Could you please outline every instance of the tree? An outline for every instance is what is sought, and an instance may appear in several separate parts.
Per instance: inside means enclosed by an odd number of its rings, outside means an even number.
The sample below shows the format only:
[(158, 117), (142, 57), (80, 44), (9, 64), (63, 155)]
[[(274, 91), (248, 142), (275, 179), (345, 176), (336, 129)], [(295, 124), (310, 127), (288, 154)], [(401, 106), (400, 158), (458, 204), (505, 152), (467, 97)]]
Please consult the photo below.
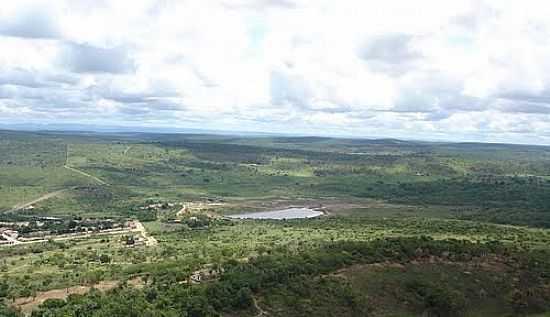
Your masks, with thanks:
[(241, 288), (236, 294), (233, 304), (233, 308), (234, 307), (238, 309), (244, 309), (250, 307), (253, 303), (253, 299), (251, 290), (248, 288)]
[(64, 300), (60, 299), (47, 299), (41, 306), (41, 308), (45, 308), (50, 309), (60, 308), (66, 305), (66, 303)]
[(210, 310), (208, 306), (208, 304), (205, 298), (203, 297), (191, 297), (188, 304), (187, 309), (187, 315), (190, 317), (203, 317), (211, 315), (209, 312)]
[(101, 281), (103, 274), (103, 272), (99, 271), (91, 271), (86, 274), (86, 282), (92, 287), (100, 281)]
[(17, 312), (11, 309), (6, 307), (1, 301), (0, 304), (0, 316), (5, 317), (18, 317), (19, 315)]
[(106, 263), (110, 263), (111, 261), (111, 260), (110, 256), (106, 254), (102, 254), (99, 259), (101, 263), (105, 264)]
[(9, 292), (9, 285), (7, 283), (1, 282), (0, 283), (0, 298), (4, 298), (8, 296)]

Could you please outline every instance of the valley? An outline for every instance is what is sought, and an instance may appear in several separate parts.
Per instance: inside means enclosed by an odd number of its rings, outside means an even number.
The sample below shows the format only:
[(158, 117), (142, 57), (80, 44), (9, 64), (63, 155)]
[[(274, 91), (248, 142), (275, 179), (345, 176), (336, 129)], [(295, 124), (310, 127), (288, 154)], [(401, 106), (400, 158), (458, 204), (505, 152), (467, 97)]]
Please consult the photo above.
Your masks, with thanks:
[(144, 316), (543, 316), (550, 308), (550, 148), (539, 146), (346, 139), (310, 137), (224, 136), (193, 134), (12, 132), (0, 132), (0, 316), (124, 316), (138, 310)]

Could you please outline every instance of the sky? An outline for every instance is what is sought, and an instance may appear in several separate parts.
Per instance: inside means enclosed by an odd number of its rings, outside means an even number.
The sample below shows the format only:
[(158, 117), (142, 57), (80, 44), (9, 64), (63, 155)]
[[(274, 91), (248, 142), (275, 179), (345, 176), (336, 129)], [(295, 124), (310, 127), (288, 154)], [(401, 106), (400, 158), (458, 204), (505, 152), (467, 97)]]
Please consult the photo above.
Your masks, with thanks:
[(5, 0), (0, 7), (0, 124), (81, 124), (268, 132), (292, 134), (543, 144), (550, 144), (550, 6), (549, 1), (515, 0), (381, 1), (359, 0), (147, 0), (111, 1), (93, 0), (47, 1)]

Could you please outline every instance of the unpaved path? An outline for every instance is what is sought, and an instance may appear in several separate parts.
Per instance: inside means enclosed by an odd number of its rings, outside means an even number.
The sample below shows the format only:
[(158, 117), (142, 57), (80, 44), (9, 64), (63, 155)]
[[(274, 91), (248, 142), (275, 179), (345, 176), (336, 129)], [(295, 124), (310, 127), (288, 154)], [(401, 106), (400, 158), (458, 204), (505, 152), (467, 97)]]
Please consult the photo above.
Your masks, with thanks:
[(97, 177), (84, 172), (75, 168), (71, 167), (67, 165), (64, 165), (65, 168), (82, 175), (90, 178), (103, 185), (109, 186), (109, 184)]
[(158, 245), (158, 242), (154, 237), (150, 236), (141, 222), (137, 220), (134, 220), (134, 224), (136, 225), (136, 229), (135, 230), (141, 233), (141, 234), (145, 240), (146, 247), (147, 246), (154, 246)]
[(123, 153), (124, 156), (126, 156), (128, 152), (132, 147), (133, 146), (128, 146)]
[(42, 201), (55, 197), (68, 190), (70, 189), (62, 189), (57, 191), (49, 193), (46, 194), (33, 200), (28, 202), (22, 203), (16, 205), (10, 210), (7, 212), (14, 212), (28, 207)]
[[(35, 309), (45, 301), (49, 299), (58, 299), (65, 300), (70, 294), (77, 294), (81, 295), (85, 294), (91, 290), (91, 286), (85, 286), (81, 285), (60, 289), (56, 289), (37, 293), (35, 297), (24, 297), (15, 299), (10, 305), (21, 310), (27, 317)], [(103, 292), (110, 290), (120, 285), (120, 281), (102, 281), (92, 287)], [(139, 289), (142, 289), (145, 285), (144, 281), (139, 277), (136, 277), (127, 281), (129, 286)]]
[[(90, 291), (92, 287), (89, 286), (76, 286), (62, 289), (58, 289), (42, 292), (38, 292), (35, 297), (25, 297), (16, 299), (11, 305), (20, 309), (26, 315), (30, 315), (30, 313), (45, 301), (49, 299), (59, 299), (63, 300), (67, 298), (70, 294), (77, 294), (81, 295), (85, 294)], [(93, 286), (93, 287), (101, 291), (107, 291), (114, 288), (119, 284), (115, 281), (104, 281), (97, 284)]]
[[(64, 167), (65, 168), (69, 170), (74, 172), (92, 179), (103, 185), (107, 185), (108, 186), (109, 184), (97, 177), (89, 174), (77, 169), (70, 166), (69, 165), (69, 145), (71, 144), (67, 144), (66, 153), (65, 152), (66, 155)], [(127, 154), (126, 153), (129, 149), (129, 148), (123, 153)]]
[(255, 309), (256, 309), (258, 313), (255, 317), (257, 317), (268, 316), (269, 314), (258, 305), (257, 299), (254, 296), (252, 297), (253, 301), (253, 305)]
[(176, 217), (183, 216), (186, 212), (187, 214), (188, 207), (184, 204), (182, 208), (176, 213)]
[(2, 233), (1, 236), (3, 239), (9, 241), (7, 242), (11, 242), (11, 245), (18, 244), (22, 243), (21, 242), (14, 238), (6, 234)]

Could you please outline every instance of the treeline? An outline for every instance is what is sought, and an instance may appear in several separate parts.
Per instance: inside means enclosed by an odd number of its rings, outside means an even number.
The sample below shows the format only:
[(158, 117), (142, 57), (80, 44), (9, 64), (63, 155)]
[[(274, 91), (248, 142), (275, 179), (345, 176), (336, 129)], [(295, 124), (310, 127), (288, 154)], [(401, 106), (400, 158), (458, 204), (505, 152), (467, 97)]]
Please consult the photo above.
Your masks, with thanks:
[[(541, 227), (548, 227), (550, 219), (550, 181), (535, 178), (505, 177), (482, 179), (460, 178), (434, 180), (430, 181), (405, 182), (395, 183), (381, 179), (375, 182), (366, 178), (356, 177), (343, 181), (336, 179), (331, 182), (316, 184), (311, 186), (311, 190), (318, 193), (348, 195), (358, 197), (381, 199), (396, 203), (423, 205), (438, 205), (476, 207), (486, 210), (504, 212), (498, 217), (485, 215), (481, 213), (471, 214), (468, 219), (491, 221), (496, 218), (498, 223), (525, 224)], [(531, 212), (537, 212), (537, 220), (528, 213), (523, 214), (514, 212), (514, 217), (507, 216), (511, 210), (527, 210)]]
[(433, 182), (413, 183), (403, 183), (390, 189), (388, 198), (395, 200), (405, 200), (413, 202), (432, 204), (442, 203), (452, 205), (472, 205), (496, 207), (517, 207), (522, 206), (536, 208), (546, 208), (550, 202), (550, 186), (547, 184), (525, 184), (520, 182), (494, 183), (475, 182), (465, 179), (459, 179), (457, 180), (442, 180)]
[[(148, 284), (143, 290), (124, 285), (105, 294), (95, 291), (83, 296), (71, 295), (66, 301), (56, 300), (47, 300), (38, 311), (33, 312), (32, 317), (69, 316), (218, 316), (224, 313), (254, 312), (254, 295), (298, 281), (306, 281), (313, 277), (333, 272), (340, 268), (358, 263), (403, 262), (430, 256), (441, 257), (451, 261), (466, 261), (491, 254), (502, 256), (519, 268), (527, 271), (539, 280), (547, 281), (550, 275), (550, 254), (546, 252), (520, 252), (497, 242), (485, 243), (475, 243), (459, 240), (438, 241), (425, 237), (384, 239), (367, 242), (342, 242), (328, 243), (322, 247), (292, 256), (281, 254), (262, 255), (245, 262), (231, 260), (218, 267), (211, 269), (219, 272), (219, 277), (201, 284), (195, 284), (188, 282), (175, 282), (171, 277), (174, 271), (170, 270), (170, 276), (162, 276), (162, 272), (157, 272), (157, 276), (150, 277)], [(452, 297), (437, 297), (435, 310), (439, 316), (450, 316), (459, 311), (455, 302), (445, 302)], [(550, 300), (547, 307), (529, 307), (530, 311), (539, 311), (550, 308)], [(434, 297), (427, 293), (427, 301)], [(419, 286), (421, 292), (429, 292)]]

